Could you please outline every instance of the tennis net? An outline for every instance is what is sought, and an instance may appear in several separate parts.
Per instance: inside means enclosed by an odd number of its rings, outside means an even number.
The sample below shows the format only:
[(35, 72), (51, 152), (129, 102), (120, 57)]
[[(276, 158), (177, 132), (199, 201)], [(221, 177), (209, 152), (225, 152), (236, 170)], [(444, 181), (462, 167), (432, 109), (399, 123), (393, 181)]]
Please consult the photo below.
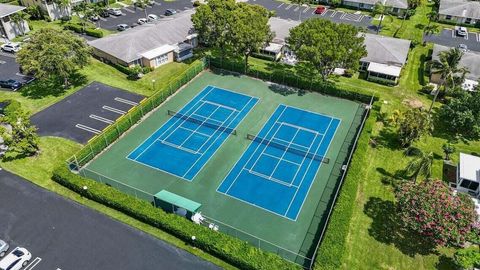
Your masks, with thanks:
[(247, 134), (247, 139), (264, 144), (270, 146), (298, 155), (304, 157), (323, 162), (323, 163), (328, 164), (330, 159), (304, 150), (299, 148), (292, 145), (287, 145), (283, 143), (277, 142), (260, 137), (251, 134)]
[(189, 121), (196, 124), (204, 126), (234, 135), (236, 136), (237, 132), (236, 130), (232, 128), (219, 125), (209, 122), (208, 123), (208, 119), (198, 119), (194, 117), (170, 110), (168, 110), (168, 115), (171, 116), (179, 118), (183, 120)]

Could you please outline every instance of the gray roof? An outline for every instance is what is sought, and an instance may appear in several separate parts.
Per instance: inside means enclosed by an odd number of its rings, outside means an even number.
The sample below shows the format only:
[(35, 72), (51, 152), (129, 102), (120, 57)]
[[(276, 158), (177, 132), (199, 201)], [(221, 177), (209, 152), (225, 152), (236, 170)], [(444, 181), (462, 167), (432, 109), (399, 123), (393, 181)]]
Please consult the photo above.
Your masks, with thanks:
[(112, 35), (89, 42), (89, 45), (128, 63), (140, 58), (142, 53), (146, 52), (164, 45), (173, 45), (185, 41), (189, 35), (194, 33), (191, 18), (193, 11), (189, 10), (177, 14), (173, 16), (161, 19), (153, 23), (148, 23), (120, 33)]
[[(478, 81), (480, 80), (480, 54), (479, 52), (467, 51), (463, 55), (459, 64), (460, 66), (468, 69), (469, 73), (466, 74), (466, 78), (471, 80)], [(434, 43), (432, 58), (434, 60), (439, 60), (439, 53), (442, 51), (446, 51), (452, 48), (435, 44)]]
[(469, 18), (480, 19), (480, 1), (456, 0), (440, 0), (439, 14), (445, 15), (449, 15), (458, 17)]
[(273, 31), (275, 35), (274, 42), (277, 43), (284, 44), (286, 39), (289, 35), (289, 33), (290, 29), (295, 27), (299, 25), (300, 23), (299, 21), (282, 19), (277, 17), (271, 17), (269, 20), (270, 27), (272, 31)]
[(381, 2), (386, 6), (397, 8), (406, 9), (408, 8), (408, 1), (406, 0), (344, 0), (346, 1), (356, 3), (361, 3), (370, 5), (374, 6), (377, 2)]
[(403, 66), (406, 62), (407, 59), (411, 41), (410, 40), (400, 39), (378, 35), (370, 34), (365, 34), (365, 44), (367, 52), (367, 56), (361, 59), (361, 61), (368, 62), (373, 62), (382, 64), (391, 65)]
[(22, 6), (11, 5), (5, 4), (0, 4), (0, 18), (2, 18), (17, 12), (22, 10), (26, 8)]

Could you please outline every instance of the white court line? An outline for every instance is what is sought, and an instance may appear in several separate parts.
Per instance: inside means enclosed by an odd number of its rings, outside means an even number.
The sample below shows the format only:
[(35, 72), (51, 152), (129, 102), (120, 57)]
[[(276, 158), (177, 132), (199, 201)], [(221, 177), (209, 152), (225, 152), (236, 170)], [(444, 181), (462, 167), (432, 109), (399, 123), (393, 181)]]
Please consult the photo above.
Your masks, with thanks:
[(218, 107), (225, 108), (232, 111), (237, 112), (238, 112), (240, 111), (235, 108), (231, 107), (221, 104), (207, 100), (204, 100), (204, 103), (210, 104)]
[(102, 117), (92, 114), (89, 117), (89, 118), (103, 122), (109, 124), (111, 124), (115, 121)]
[(286, 3), (282, 3), (278, 6), (276, 7), (278, 8), (282, 7), (282, 6)]
[(138, 103), (130, 100), (124, 99), (119, 97), (115, 97), (114, 100), (119, 102), (134, 106), (138, 105)]
[[(198, 154), (198, 151), (195, 151), (191, 149), (171, 143), (167, 141), (161, 141), (161, 143), (167, 145), (181, 150), (192, 154)], [(158, 141), (157, 139), (156, 141)]]
[(29, 270), (33, 269), (36, 265), (42, 261), (42, 259), (38, 257), (37, 257), (23, 270)]
[[(294, 165), (300, 166), (302, 164), (294, 162), (286, 159), (282, 160), (288, 163), (290, 163)], [(264, 153), (262, 154), (268, 156), (272, 158), (279, 159), (279, 158), (280, 157), (276, 156), (266, 153)], [(253, 171), (255, 170), (251, 170), (253, 169), (253, 167), (250, 171)]]
[(286, 182), (282, 180), (269, 176), (266, 175), (258, 172), (257, 171), (249, 170), (245, 168), (242, 169), (245, 170), (254, 175), (262, 178), (268, 181), (271, 181), (288, 187), (292, 187), (292, 185), (291, 183), (289, 184)]
[(117, 109), (109, 106), (104, 105), (103, 107), (102, 105), (102, 109), (103, 109), (119, 114), (124, 115), (126, 112), (122, 110)]
[(279, 122), (283, 125), (295, 128), (296, 129), (304, 130), (305, 131), (316, 134), (323, 135), (323, 134), (317, 131), (313, 130), (303, 127), (293, 124), (286, 122)]
[(100, 134), (101, 132), (101, 131), (84, 125), (80, 124), (76, 124), (75, 127), (95, 134)]

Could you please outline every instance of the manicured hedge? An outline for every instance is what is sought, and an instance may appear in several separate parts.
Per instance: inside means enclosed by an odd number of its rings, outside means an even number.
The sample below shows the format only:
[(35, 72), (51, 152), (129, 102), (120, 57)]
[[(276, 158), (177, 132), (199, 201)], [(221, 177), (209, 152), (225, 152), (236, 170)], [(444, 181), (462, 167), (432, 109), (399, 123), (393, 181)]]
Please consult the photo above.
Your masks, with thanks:
[(365, 161), (366, 157), (372, 130), (376, 121), (380, 108), (375, 105), (371, 111), (363, 129), (362, 133), (358, 141), (356, 150), (354, 154), (345, 179), (330, 219), (325, 235), (319, 248), (315, 262), (314, 269), (319, 270), (341, 269), (343, 258), (346, 248), (346, 242), (356, 201), (358, 186), (365, 176)]
[(89, 28), (85, 28), (85, 31), (83, 27), (84, 26), (74, 23), (67, 23), (63, 26), (65, 30), (70, 30), (80, 34), (84, 33), (87, 35), (94, 37), (100, 38), (104, 36), (104, 33), (99, 29)]
[[(289, 269), (300, 269), (302, 268), (284, 260), (280, 257), (274, 254), (265, 252), (252, 246), (246, 242), (222, 233), (213, 231), (201, 225), (197, 225), (182, 217), (172, 214), (168, 214), (161, 209), (153, 206), (148, 202), (126, 194), (116, 189), (73, 173), (66, 166), (61, 166), (54, 171), (53, 176), (53, 180), (85, 197), (115, 209), (152, 226), (159, 228), (223, 260), (242, 269), (270, 269), (274, 270)], [(196, 236), (196, 240), (192, 244), (191, 237)], [(85, 186), (89, 188), (86, 190), (82, 189)]]
[(86, 34), (93, 37), (102, 38), (104, 35), (103, 31), (99, 29), (87, 28), (85, 31)]
[[(246, 75), (267, 81), (310, 91), (314, 91), (323, 94), (337, 97), (361, 102), (369, 104), (372, 94), (361, 89), (357, 89), (357, 91), (351, 91), (339, 88), (335, 83), (318, 79), (296, 75), (290, 70), (283, 70), (279, 69), (269, 70), (262, 70), (255, 66), (249, 66)], [(245, 74), (245, 67), (242, 61), (227, 60), (226, 58), (221, 59), (213, 57), (209, 57), (208, 59), (210, 67), (231, 71), (238, 73)], [(379, 100), (376, 96), (374, 99)]]

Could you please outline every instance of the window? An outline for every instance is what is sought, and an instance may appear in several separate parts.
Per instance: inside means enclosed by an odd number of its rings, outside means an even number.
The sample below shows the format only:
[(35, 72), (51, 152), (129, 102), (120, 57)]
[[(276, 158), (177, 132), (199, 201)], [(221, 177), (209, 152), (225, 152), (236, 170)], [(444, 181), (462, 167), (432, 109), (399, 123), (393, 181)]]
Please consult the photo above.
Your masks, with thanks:
[(472, 191), (476, 191), (478, 189), (479, 185), (479, 183), (478, 182), (474, 182), (469, 180), (463, 179), (460, 185), (462, 187), (466, 189), (468, 189)]
[(142, 63), (141, 59), (137, 59), (133, 61), (130, 63), (133, 65), (143, 66)]
[(168, 54), (164, 54), (164, 55), (159, 56), (154, 59), (155, 63), (155, 67), (159, 66), (167, 62), (168, 60)]
[(445, 19), (447, 20), (451, 20), (452, 18), (452, 16), (450, 15), (446, 15)]
[(470, 24), (472, 20), (472, 18), (466, 18), (465, 22), (466, 24)]

